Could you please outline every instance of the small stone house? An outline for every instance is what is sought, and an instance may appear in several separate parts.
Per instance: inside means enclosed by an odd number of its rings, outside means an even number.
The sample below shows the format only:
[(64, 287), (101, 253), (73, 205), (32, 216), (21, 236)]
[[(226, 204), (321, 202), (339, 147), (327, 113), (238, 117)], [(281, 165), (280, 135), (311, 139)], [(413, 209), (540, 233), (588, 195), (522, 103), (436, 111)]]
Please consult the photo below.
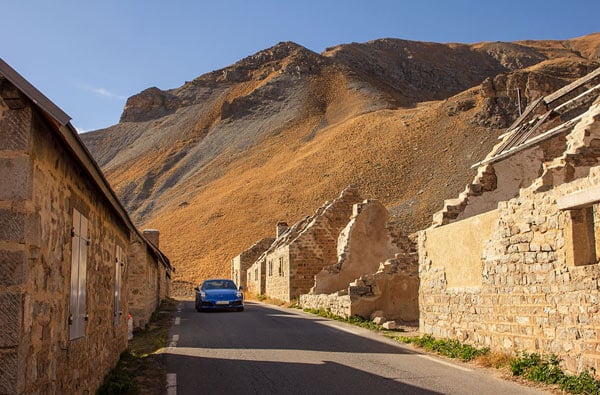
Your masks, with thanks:
[(420, 328), (424, 332), (506, 352), (523, 351), (559, 355), (566, 370), (577, 372), (590, 367), (600, 370), (600, 318), (599, 312), (600, 288), (600, 67), (582, 78), (553, 93), (535, 100), (501, 137), (501, 141), (483, 161), (477, 164), (478, 174), (459, 197), (445, 202), (444, 209), (435, 215), (433, 226), (419, 233), (420, 309)]
[(132, 236), (137, 235), (144, 244), (146, 240), (136, 229), (97, 165), (80, 140), (68, 116), (0, 58), (0, 393), (94, 393), (106, 374), (116, 364), (120, 354), (127, 346), (127, 326), (129, 271), (133, 261), (130, 244)]
[(136, 234), (132, 234), (131, 251), (132, 260), (129, 269), (129, 312), (132, 316), (134, 328), (144, 328), (149, 322), (153, 313), (159, 308), (160, 304), (169, 294), (171, 274), (174, 270), (169, 260), (159, 249), (159, 231), (155, 229), (148, 229), (143, 231), (143, 238)]
[(248, 289), (248, 276), (253, 283), (251, 287), (253, 293), (258, 294), (256, 291), (257, 286), (253, 284), (257, 282), (257, 280), (252, 280), (252, 271), (248, 270), (257, 260), (271, 245), (275, 239), (273, 238), (264, 238), (257, 242), (237, 256), (231, 260), (231, 277), (238, 287), (241, 286), (245, 289)]

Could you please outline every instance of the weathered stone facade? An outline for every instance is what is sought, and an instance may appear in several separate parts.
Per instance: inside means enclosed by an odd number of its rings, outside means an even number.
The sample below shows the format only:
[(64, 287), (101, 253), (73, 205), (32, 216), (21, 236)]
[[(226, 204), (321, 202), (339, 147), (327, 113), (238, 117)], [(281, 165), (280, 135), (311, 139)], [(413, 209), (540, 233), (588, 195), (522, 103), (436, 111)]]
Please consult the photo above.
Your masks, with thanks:
[(127, 345), (127, 296), (130, 237), (134, 227), (70, 124), (66, 115), (0, 59), (0, 166), (2, 179), (0, 183), (0, 337), (0, 393), (87, 393), (95, 391)]
[(418, 269), (414, 250), (410, 253), (400, 253), (394, 258), (381, 263), (376, 273), (362, 276), (348, 285), (347, 289), (328, 294), (305, 294), (300, 296), (299, 303), (303, 308), (324, 309), (342, 317), (359, 316), (368, 319), (374, 311), (382, 311), (387, 319), (405, 322), (416, 322), (419, 318), (418, 296), (419, 284)]
[(389, 214), (386, 208), (376, 200), (366, 200), (353, 206), (353, 216), (347, 225), (341, 232), (338, 239), (338, 260), (336, 264), (325, 268), (316, 275), (314, 285), (309, 294), (301, 295), (299, 302), (302, 307), (324, 309), (345, 317), (358, 315), (368, 319), (373, 311), (384, 311), (387, 318), (410, 322), (418, 320), (418, 290), (419, 284), (416, 248), (415, 242), (401, 234), (396, 223), (388, 223)]
[[(248, 270), (257, 260), (271, 245), (275, 239), (273, 238), (264, 238), (253, 245), (231, 260), (231, 277), (238, 287), (241, 286), (247, 289), (248, 287), (248, 278), (249, 276), (252, 283), (252, 272), (248, 272)], [(261, 293), (255, 289), (260, 289), (253, 283), (252, 288), (252, 292), (257, 293)], [(253, 281), (258, 282), (258, 279)]]
[(129, 312), (132, 316), (134, 328), (144, 328), (149, 322), (153, 312), (159, 308), (160, 304), (169, 294), (170, 279), (172, 268), (168, 259), (158, 250), (159, 238), (159, 230), (143, 230), (144, 241), (138, 234), (133, 234), (131, 240), (131, 256), (129, 268)]
[(358, 190), (352, 187), (348, 187), (341, 193), (339, 197), (319, 208), (315, 214), (295, 224), (280, 235), (265, 254), (265, 292), (268, 296), (285, 301), (289, 301), (304, 293), (308, 293), (314, 284), (314, 276), (325, 267), (335, 264), (337, 260), (337, 240), (341, 231), (347, 224), (352, 214), (352, 208), (354, 204), (362, 201)]
[(265, 275), (266, 255), (264, 252), (257, 260), (254, 264), (253, 264), (247, 269), (246, 274), (247, 293), (254, 295), (266, 295), (265, 284)]
[[(597, 260), (600, 255), (600, 215), (598, 211), (600, 200), (600, 143), (600, 98), (583, 114), (572, 104), (582, 96), (575, 90), (570, 97), (565, 98), (557, 108), (571, 107), (566, 119), (555, 118), (539, 139), (529, 146), (526, 141), (519, 143), (527, 148), (509, 157), (500, 150), (496, 151), (497, 163), (482, 165), (476, 179), (457, 200), (447, 202), (444, 210), (435, 216), (434, 227), (419, 233), (420, 307), (420, 326), (422, 331), (441, 337), (455, 338), (469, 343), (509, 352), (523, 351), (558, 354), (567, 370), (577, 372), (587, 367), (600, 368), (600, 319), (597, 313), (600, 294), (600, 267)], [(537, 157), (528, 168), (536, 171), (517, 180), (517, 174), (505, 172), (517, 164), (524, 169), (525, 158)], [(563, 98), (556, 94), (544, 100), (549, 103)], [(508, 179), (511, 188), (505, 189), (501, 177)], [(539, 117), (539, 124), (551, 118)], [(478, 203), (487, 199), (487, 205)]]
[[(276, 228), (276, 237), (267, 250), (262, 253), (246, 271), (247, 291), (253, 294), (264, 295), (281, 300), (288, 301), (297, 297), (303, 293), (307, 293), (314, 284), (314, 276), (325, 267), (333, 265), (337, 260), (337, 241), (340, 232), (348, 222), (352, 214), (352, 206), (362, 200), (357, 189), (353, 187), (349, 187), (342, 191), (339, 197), (319, 208), (313, 216), (307, 217), (290, 227), (283, 221), (278, 222)], [(232, 265), (237, 265), (235, 260)]]
[(349, 283), (362, 275), (374, 273), (378, 270), (379, 264), (387, 259), (394, 257), (399, 250), (397, 243), (398, 232), (394, 232), (394, 225), (388, 225), (389, 214), (387, 210), (379, 201), (370, 199), (354, 205), (352, 217), (344, 229), (340, 232), (337, 243), (337, 253), (338, 259), (336, 264), (326, 267), (315, 276), (315, 282), (311, 293), (320, 294), (327, 294), (346, 289)]

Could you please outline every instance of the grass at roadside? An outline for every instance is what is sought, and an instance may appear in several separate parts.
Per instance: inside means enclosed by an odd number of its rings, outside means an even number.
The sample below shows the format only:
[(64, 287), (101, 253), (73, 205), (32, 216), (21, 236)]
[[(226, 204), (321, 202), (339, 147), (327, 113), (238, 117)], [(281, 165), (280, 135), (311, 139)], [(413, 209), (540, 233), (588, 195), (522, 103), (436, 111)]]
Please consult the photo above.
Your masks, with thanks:
[(586, 370), (577, 375), (566, 374), (559, 368), (560, 360), (556, 355), (541, 356), (534, 353), (520, 353), (515, 356), (491, 352), (488, 348), (478, 348), (461, 343), (455, 340), (437, 339), (429, 335), (424, 335), (420, 337), (409, 337), (399, 336), (394, 339), (401, 342), (411, 344), (442, 355), (464, 361), (473, 361), (478, 364), (487, 367), (494, 367), (498, 369), (509, 368), (513, 376), (520, 377), (530, 381), (556, 386), (562, 391), (574, 394), (600, 394), (600, 380), (595, 378), (595, 372)]
[[(437, 339), (427, 334), (420, 336), (400, 336), (386, 333), (387, 336), (397, 341), (408, 344), (451, 358), (458, 359), (465, 362), (471, 361), (481, 366), (507, 370), (511, 372), (514, 377), (519, 377), (530, 381), (554, 386), (567, 393), (578, 394), (600, 394), (600, 380), (598, 380), (594, 370), (587, 370), (577, 375), (571, 375), (564, 372), (559, 368), (560, 360), (556, 355), (541, 356), (537, 354), (520, 353), (515, 356), (502, 353), (493, 352), (488, 348), (479, 348), (450, 339)], [(306, 312), (326, 318), (344, 322), (377, 331), (382, 331), (383, 327), (361, 317), (356, 316), (348, 318), (344, 318), (322, 309), (302, 309)]]
[(404, 329), (400, 328), (391, 330), (385, 329), (380, 325), (378, 325), (371, 321), (367, 319), (363, 318), (359, 316), (354, 316), (346, 318), (339, 316), (334, 314), (329, 311), (321, 309), (314, 309), (305, 308), (303, 311), (320, 316), (326, 318), (338, 321), (345, 322), (357, 326), (376, 331), (383, 331), (404, 332)]
[(594, 377), (595, 371), (586, 370), (577, 375), (569, 375), (563, 372), (559, 367), (560, 359), (555, 355), (542, 356), (535, 354), (521, 353), (510, 362), (510, 369), (514, 375), (521, 376), (529, 380), (549, 384), (554, 384), (558, 386), (560, 390), (575, 394), (600, 394), (600, 381)]
[(433, 352), (452, 358), (459, 359), (463, 361), (470, 361), (480, 356), (489, 354), (490, 350), (486, 348), (479, 349), (469, 345), (462, 344), (456, 340), (438, 339), (426, 334), (421, 337), (396, 337), (395, 339), (404, 343), (413, 344), (428, 351)]
[(152, 314), (151, 320), (144, 330), (134, 331), (134, 338), (129, 341), (128, 349), (122, 353), (116, 367), (111, 370), (105, 378), (104, 382), (97, 392), (98, 395), (126, 394), (130, 395), (141, 394), (162, 394), (166, 385), (165, 372), (161, 355), (154, 353), (167, 344), (169, 327), (170, 327), (177, 302), (170, 299), (162, 303), (159, 310)]

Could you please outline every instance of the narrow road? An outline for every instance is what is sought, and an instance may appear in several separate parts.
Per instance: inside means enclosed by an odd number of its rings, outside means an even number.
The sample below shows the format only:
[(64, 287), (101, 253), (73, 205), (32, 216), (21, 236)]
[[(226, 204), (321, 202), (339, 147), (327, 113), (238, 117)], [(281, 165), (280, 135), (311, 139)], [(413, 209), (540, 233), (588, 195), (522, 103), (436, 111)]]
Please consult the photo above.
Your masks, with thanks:
[(389, 339), (365, 329), (325, 319), (290, 309), (284, 309), (256, 303), (247, 303), (245, 312), (220, 312), (196, 313), (193, 302), (183, 302), (171, 331), (172, 346), (166, 349), (167, 376), (170, 383), (169, 394), (409, 394), (542, 394), (543, 392), (498, 379), (469, 366), (418, 353)]

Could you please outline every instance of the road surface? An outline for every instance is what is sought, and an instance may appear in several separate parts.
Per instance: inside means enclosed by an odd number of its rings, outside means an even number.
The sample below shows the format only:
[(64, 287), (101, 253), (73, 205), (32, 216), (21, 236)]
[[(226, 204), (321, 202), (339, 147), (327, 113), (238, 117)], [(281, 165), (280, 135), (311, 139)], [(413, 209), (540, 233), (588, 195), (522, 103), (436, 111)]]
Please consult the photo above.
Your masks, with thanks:
[(245, 312), (220, 312), (196, 313), (193, 302), (182, 302), (170, 333), (172, 344), (164, 351), (167, 366), (168, 394), (398, 394), (512, 394), (541, 394), (545, 392), (495, 378), (485, 371), (465, 364), (419, 353), (379, 334), (340, 322), (328, 320), (293, 309), (285, 309), (257, 303), (247, 303)]

